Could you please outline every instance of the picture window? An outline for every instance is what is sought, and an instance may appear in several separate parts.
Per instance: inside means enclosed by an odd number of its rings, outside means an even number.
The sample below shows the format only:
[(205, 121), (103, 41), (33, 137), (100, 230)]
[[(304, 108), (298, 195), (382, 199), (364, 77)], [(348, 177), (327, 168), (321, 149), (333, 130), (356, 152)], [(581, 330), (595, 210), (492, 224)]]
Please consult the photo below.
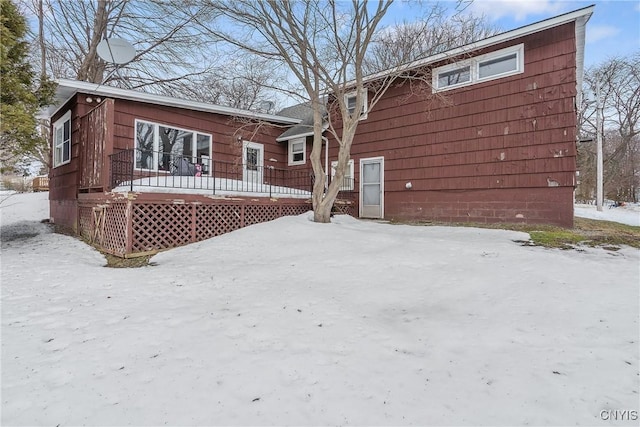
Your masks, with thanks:
[(136, 131), (135, 140), (135, 168), (140, 170), (171, 171), (173, 167), (184, 159), (194, 165), (199, 163), (202, 167), (203, 173), (207, 173), (211, 168), (212, 148), (212, 139), (211, 135), (198, 132), (150, 122), (136, 120), (135, 127)]

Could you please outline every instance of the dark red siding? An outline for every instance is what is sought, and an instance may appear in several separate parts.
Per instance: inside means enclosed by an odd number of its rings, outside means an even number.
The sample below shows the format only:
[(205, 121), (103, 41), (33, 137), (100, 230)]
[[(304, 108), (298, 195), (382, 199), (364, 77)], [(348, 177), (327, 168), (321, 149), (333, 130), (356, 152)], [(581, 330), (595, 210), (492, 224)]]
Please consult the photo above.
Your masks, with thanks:
[(136, 119), (169, 125), (210, 134), (212, 135), (212, 154), (214, 160), (232, 162), (242, 157), (242, 140), (264, 144), (265, 166), (270, 159), (275, 159), (276, 167), (287, 167), (286, 148), (275, 142), (275, 138), (282, 132), (281, 128), (264, 125), (256, 132), (255, 126), (235, 120), (231, 117), (217, 114), (142, 103), (125, 100), (116, 100), (114, 144), (115, 150), (134, 147), (134, 128)]
[[(287, 168), (287, 145), (279, 144), (274, 139), (283, 131), (280, 127), (264, 124), (258, 129), (253, 125), (223, 115), (144, 103), (120, 99), (103, 99), (96, 105), (95, 96), (79, 93), (52, 117), (52, 124), (71, 109), (72, 137), (72, 148), (71, 163), (50, 170), (50, 213), (55, 223), (76, 230), (78, 218), (77, 201), (79, 192), (100, 192), (109, 190), (109, 155), (124, 149), (134, 148), (135, 120), (138, 119), (212, 134), (212, 154), (215, 161), (235, 162), (242, 158), (242, 141), (246, 140), (264, 144), (265, 166), (272, 165), (279, 168)], [(88, 103), (86, 99), (93, 99), (93, 103)]]
[[(576, 85), (574, 24), (570, 23), (478, 52), (473, 56), (524, 42), (524, 73), (443, 92), (444, 102), (431, 95), (408, 95), (409, 84), (392, 88), (359, 124), (350, 155), (355, 160), (356, 190), (359, 182), (359, 159), (384, 155), (385, 201), (384, 212), (387, 219), (414, 219), (450, 221), (552, 223), (572, 227), (576, 145), (576, 116), (575, 105)], [(330, 160), (337, 159), (337, 142), (330, 141)], [(405, 188), (409, 181), (412, 189)]]

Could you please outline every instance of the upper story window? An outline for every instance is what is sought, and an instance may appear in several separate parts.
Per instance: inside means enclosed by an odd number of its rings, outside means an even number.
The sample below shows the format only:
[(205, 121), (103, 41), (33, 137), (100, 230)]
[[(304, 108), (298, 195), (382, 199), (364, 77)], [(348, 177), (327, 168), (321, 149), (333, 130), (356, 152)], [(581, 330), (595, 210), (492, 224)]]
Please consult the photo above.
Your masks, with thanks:
[(518, 53), (512, 53), (507, 55), (496, 58), (478, 62), (478, 80), (481, 80), (506, 74), (516, 72), (518, 69)]
[(298, 138), (296, 139), (292, 139), (288, 141), (288, 165), (298, 165), (306, 163), (306, 138)]
[(470, 65), (465, 67), (456, 68), (450, 71), (443, 71), (438, 74), (438, 87), (441, 88), (460, 85), (471, 81), (471, 69)]
[[(354, 113), (356, 105), (356, 91), (344, 94), (344, 99), (347, 109), (350, 114)], [(365, 89), (362, 93), (363, 100), (361, 113), (359, 119), (359, 120), (363, 120), (367, 118), (368, 110), (368, 94)]]
[(211, 170), (212, 144), (212, 139), (211, 135), (198, 132), (150, 122), (135, 120), (136, 133), (135, 140), (135, 168), (146, 170), (163, 170), (173, 172), (175, 168), (181, 168), (183, 159), (192, 165), (201, 164), (203, 174)]
[(432, 83), (434, 92), (439, 91), (452, 89), (472, 84), (518, 74), (524, 72), (524, 44), (514, 46), (469, 59), (461, 62), (440, 67), (433, 70), (433, 79)]
[(69, 111), (53, 124), (53, 167), (57, 167), (69, 163), (71, 159), (71, 111)]

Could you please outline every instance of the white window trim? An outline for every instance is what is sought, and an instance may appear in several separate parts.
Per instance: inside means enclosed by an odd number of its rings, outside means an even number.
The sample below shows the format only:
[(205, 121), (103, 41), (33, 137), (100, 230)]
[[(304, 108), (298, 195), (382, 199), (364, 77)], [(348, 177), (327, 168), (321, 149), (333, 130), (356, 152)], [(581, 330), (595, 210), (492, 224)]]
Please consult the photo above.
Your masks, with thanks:
[[(350, 184), (347, 186), (341, 186), (340, 189), (342, 191), (354, 191), (354, 160), (350, 159), (347, 166), (349, 172), (348, 177), (350, 177)], [(331, 161), (331, 177), (334, 178), (338, 161)]]
[[(458, 62), (441, 67), (434, 70), (433, 75), (433, 85), (434, 91), (441, 91), (453, 89), (469, 85), (473, 83), (473, 73), (474, 69), (473, 65), (471, 61), (467, 60), (468, 61)], [(440, 88), (438, 87), (440, 74), (446, 73), (458, 69), (466, 68), (469, 67), (469, 73), (470, 77), (468, 81), (463, 82), (450, 85)]]
[[(367, 119), (368, 115), (368, 92), (365, 88), (362, 92), (363, 98), (363, 106), (362, 113), (359, 118), (359, 120), (363, 120)], [(347, 93), (344, 95), (344, 99), (345, 105), (348, 110), (348, 99), (356, 97), (356, 91), (352, 91), (352, 92)]]
[[(433, 69), (432, 74), (432, 90), (434, 93), (454, 89), (505, 77), (523, 73), (524, 71), (524, 44), (519, 44), (513, 46), (465, 60)], [(479, 78), (479, 68), (481, 63), (507, 56), (516, 53), (516, 69), (502, 73), (482, 78)], [(439, 82), (439, 75), (456, 69), (470, 66), (470, 81), (447, 86), (441, 88), (438, 86)]]
[[(297, 165), (302, 165), (306, 164), (307, 157), (306, 152), (306, 137), (301, 138), (297, 138), (288, 140), (288, 166)], [(294, 161), (293, 158), (294, 158), (293, 145), (301, 142), (303, 147), (302, 152), (303, 156), (303, 160), (299, 161)]]
[[(69, 110), (59, 119), (54, 123), (53, 128), (53, 154), (52, 152), (53, 160), (53, 167), (55, 168), (67, 164), (71, 162), (72, 142), (72, 129), (71, 114), (71, 110)], [(69, 145), (68, 160), (63, 162), (64, 156), (64, 152), (62, 153), (60, 158), (56, 155), (58, 146), (61, 145), (64, 151), (64, 124), (69, 121)], [(56, 142), (56, 132), (58, 128), (62, 128), (63, 135), (63, 139), (59, 145), (57, 140)]]
[[(147, 171), (158, 171), (158, 161), (157, 157), (159, 152), (159, 145), (160, 141), (159, 134), (159, 127), (168, 127), (193, 134), (192, 143), (196, 145), (192, 149), (193, 154), (197, 152), (197, 135), (209, 136), (209, 155), (205, 157), (211, 162), (213, 151), (213, 139), (212, 134), (207, 133), (191, 129), (187, 129), (169, 124), (161, 123), (140, 119), (134, 119), (134, 170)], [(154, 157), (153, 162), (154, 169), (140, 168), (136, 167), (135, 152), (138, 148), (137, 141), (137, 131), (138, 123), (142, 123), (149, 124), (154, 126), (153, 139), (153, 153)]]

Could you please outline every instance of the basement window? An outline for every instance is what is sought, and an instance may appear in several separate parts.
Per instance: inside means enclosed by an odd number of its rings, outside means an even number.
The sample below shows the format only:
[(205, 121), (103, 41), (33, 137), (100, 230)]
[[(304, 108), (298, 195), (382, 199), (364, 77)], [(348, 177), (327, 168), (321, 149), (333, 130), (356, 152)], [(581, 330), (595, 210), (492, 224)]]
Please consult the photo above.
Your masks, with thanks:
[(68, 111), (64, 116), (55, 122), (53, 126), (53, 168), (69, 163), (71, 159), (71, 111)]
[(524, 44), (517, 45), (479, 56), (460, 62), (439, 67), (433, 70), (432, 87), (434, 92), (452, 89), (491, 80), (518, 74), (524, 72)]

